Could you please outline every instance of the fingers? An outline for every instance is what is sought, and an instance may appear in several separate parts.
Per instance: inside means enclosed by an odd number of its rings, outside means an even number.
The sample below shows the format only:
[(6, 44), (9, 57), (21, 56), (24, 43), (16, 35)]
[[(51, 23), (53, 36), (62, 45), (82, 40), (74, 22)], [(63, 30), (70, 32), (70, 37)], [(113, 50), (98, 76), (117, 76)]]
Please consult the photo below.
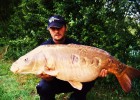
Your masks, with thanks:
[(37, 75), (37, 77), (44, 79), (47, 81), (50, 81), (54, 79), (55, 78), (51, 76), (46, 74), (40, 73), (42, 74)]
[(102, 69), (99, 75), (99, 77), (106, 77), (107, 76), (107, 72), (109, 72), (105, 69)]

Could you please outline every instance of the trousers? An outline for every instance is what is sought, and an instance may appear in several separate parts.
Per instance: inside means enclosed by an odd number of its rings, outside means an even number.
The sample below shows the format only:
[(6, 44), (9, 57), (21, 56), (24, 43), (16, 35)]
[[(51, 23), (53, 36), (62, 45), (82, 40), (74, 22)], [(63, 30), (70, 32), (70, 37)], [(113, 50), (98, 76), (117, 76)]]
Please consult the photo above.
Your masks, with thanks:
[(64, 81), (54, 78), (51, 82), (50, 80), (49, 82), (43, 79), (42, 79), (36, 87), (37, 91), (38, 95), (39, 93), (40, 99), (41, 100), (55, 100), (55, 94), (64, 93), (73, 92), (71, 95), (69, 100), (86, 100), (86, 95), (94, 85), (95, 81), (83, 83), (82, 82), (83, 86), (82, 90), (78, 90), (72, 87), (68, 82)]

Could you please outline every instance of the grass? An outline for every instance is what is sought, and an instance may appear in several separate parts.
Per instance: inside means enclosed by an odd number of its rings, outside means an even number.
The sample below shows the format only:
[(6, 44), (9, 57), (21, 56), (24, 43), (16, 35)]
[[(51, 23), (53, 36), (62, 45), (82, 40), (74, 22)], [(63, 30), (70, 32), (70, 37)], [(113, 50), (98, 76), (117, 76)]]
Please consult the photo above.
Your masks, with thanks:
[(9, 71), (11, 70), (9, 70), (11, 63), (9, 62), (0, 61), (0, 85), (1, 83), (0, 90), (0, 100), (39, 100), (39, 98), (36, 92), (35, 87), (37, 84), (39, 80), (34, 76), (30, 75), (16, 75)]
[[(31, 75), (16, 75), (11, 72), (10, 71), (9, 69), (12, 63), (8, 61), (0, 61), (0, 96), (0, 100), (39, 100), (39, 97), (36, 92), (36, 86), (40, 80), (40, 79), (35, 76)], [(133, 88), (131, 92), (129, 93), (124, 93), (119, 85), (117, 80), (116, 80), (114, 76), (111, 81), (108, 81), (108, 78), (100, 79), (102, 78), (97, 79), (95, 86), (91, 89), (87, 95), (87, 100), (138, 100), (139, 97), (140, 99), (140, 81), (139, 79), (135, 79), (133, 83)], [(69, 98), (70, 93), (66, 94), (63, 93), (56, 95), (56, 100), (67, 100), (68, 96)]]
[(104, 79), (104, 81), (100, 79), (98, 80), (97, 80), (95, 85), (93, 89), (88, 93), (88, 99), (91, 100), (138, 100), (139, 97), (140, 99), (140, 95), (138, 95), (138, 90), (140, 94), (140, 88), (135, 89), (137, 88), (136, 87), (132, 89), (133, 90), (129, 93), (125, 93), (121, 88), (117, 80), (112, 82), (113, 83), (107, 83), (109, 84), (105, 83), (102, 83), (106, 81)]

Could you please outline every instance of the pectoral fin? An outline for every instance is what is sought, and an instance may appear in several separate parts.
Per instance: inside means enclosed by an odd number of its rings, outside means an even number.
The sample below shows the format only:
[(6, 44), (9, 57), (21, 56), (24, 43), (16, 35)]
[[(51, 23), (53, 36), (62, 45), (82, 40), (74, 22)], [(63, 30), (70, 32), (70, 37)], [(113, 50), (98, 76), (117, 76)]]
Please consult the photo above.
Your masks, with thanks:
[(74, 81), (68, 81), (72, 86), (73, 87), (79, 90), (83, 89), (82, 88), (82, 83)]
[(58, 75), (58, 71), (52, 70), (48, 70), (43, 73), (45, 73), (51, 76), (57, 76)]

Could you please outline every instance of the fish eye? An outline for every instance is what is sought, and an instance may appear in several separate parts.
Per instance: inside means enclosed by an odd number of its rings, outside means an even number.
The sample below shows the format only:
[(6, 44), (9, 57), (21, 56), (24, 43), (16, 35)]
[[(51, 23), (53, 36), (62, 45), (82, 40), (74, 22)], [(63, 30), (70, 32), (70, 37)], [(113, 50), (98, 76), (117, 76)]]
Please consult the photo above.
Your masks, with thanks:
[(28, 60), (28, 58), (25, 58), (24, 61), (27, 62)]

